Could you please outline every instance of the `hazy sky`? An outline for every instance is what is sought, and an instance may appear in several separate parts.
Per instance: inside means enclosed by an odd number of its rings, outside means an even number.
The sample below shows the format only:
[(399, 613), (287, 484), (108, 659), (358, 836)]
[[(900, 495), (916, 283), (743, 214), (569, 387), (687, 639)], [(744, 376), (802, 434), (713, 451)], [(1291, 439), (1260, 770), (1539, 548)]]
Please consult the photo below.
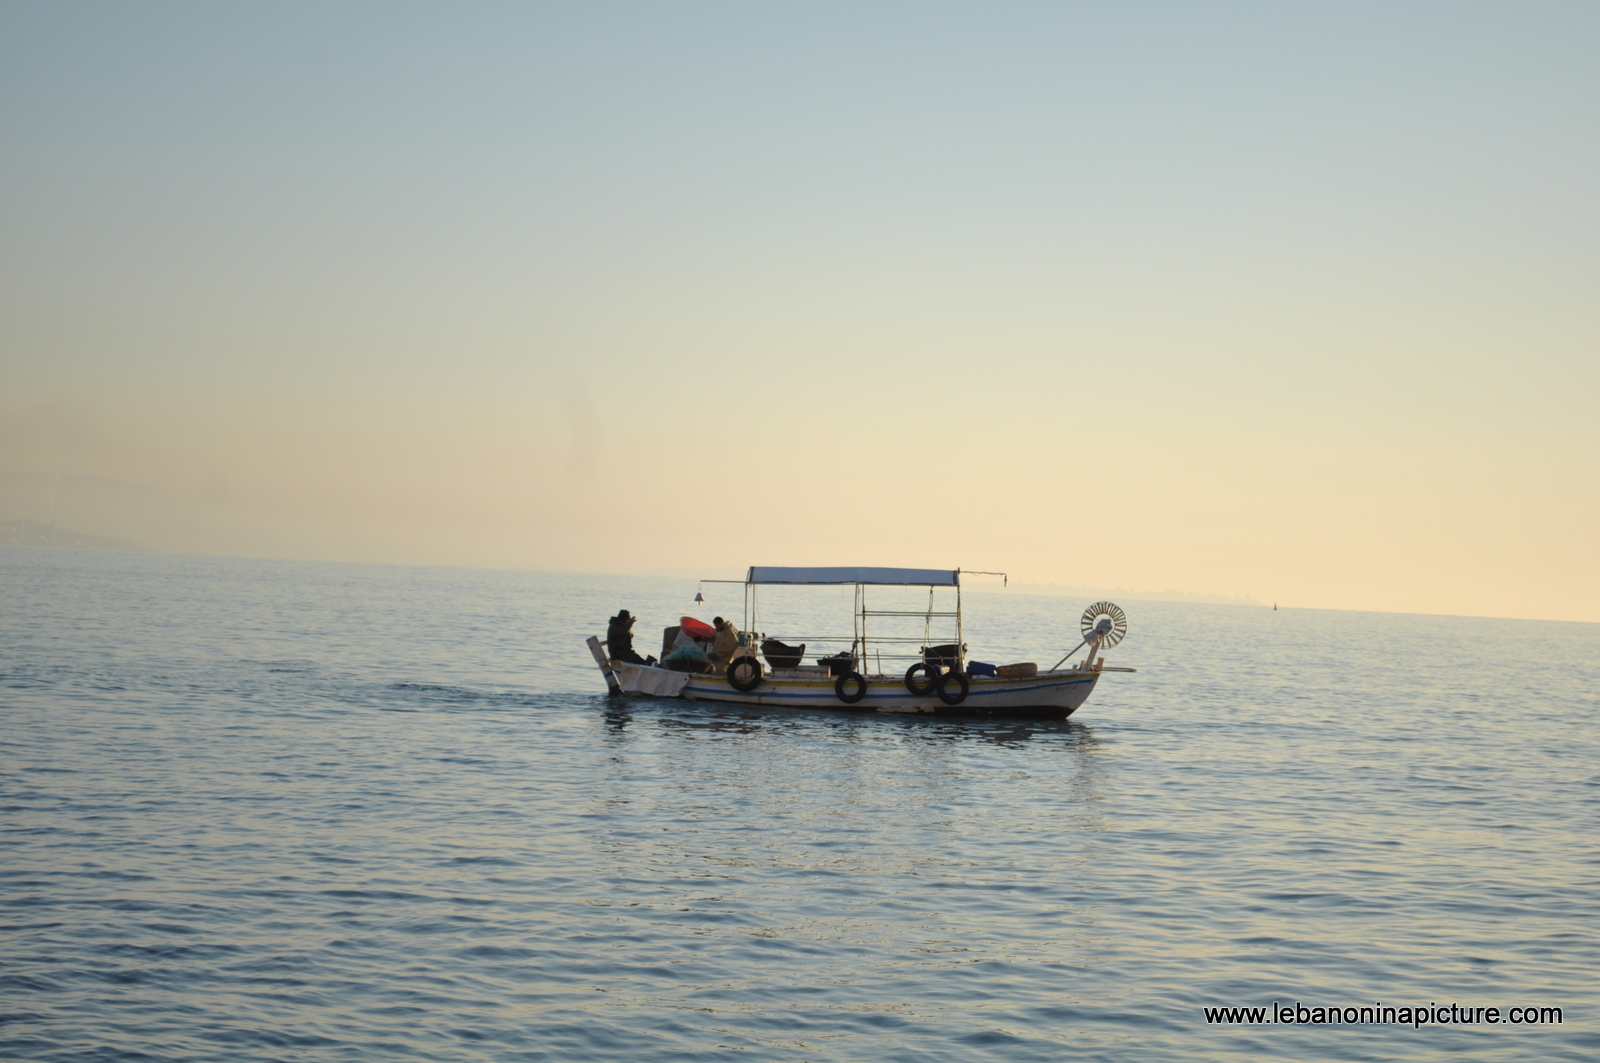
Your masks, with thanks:
[(486, 4), (482, 5), (5, 3), (0, 23), (0, 473), (92, 475), (211, 499), (279, 534), (262, 551), (357, 559), (631, 572), (723, 572), (752, 563), (956, 565), (1009, 570), (1015, 579), (1254, 596), (1291, 605), (1600, 620), (1600, 4)]

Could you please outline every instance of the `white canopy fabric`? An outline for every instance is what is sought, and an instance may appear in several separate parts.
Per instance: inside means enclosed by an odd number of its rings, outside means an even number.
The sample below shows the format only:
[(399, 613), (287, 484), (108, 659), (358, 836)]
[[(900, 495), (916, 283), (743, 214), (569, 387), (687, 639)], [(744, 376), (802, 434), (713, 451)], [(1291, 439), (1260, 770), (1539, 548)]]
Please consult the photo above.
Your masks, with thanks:
[(915, 586), (958, 586), (959, 570), (864, 567), (826, 567), (816, 568), (751, 566), (746, 582), (758, 584), (832, 585), (841, 584), (861, 584)]

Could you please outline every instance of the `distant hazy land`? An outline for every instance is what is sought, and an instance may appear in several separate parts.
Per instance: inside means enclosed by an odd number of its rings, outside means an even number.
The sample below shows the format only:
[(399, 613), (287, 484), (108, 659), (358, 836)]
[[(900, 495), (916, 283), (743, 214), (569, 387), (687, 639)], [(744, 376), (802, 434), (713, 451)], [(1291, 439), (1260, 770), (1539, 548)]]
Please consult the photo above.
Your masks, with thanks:
[[(406, 563), (404, 557), (364, 557), (361, 549), (334, 536), (318, 536), (275, 514), (244, 506), (236, 500), (199, 493), (166, 490), (108, 478), (74, 475), (0, 473), (0, 545), (142, 550), (165, 553), (333, 560), (372, 560)], [(1025, 584), (1012, 580), (1010, 590), (1025, 594), (1246, 605), (1261, 605), (1256, 599), (1172, 590), (1161, 591), (1047, 583)], [(648, 575), (693, 578), (742, 578), (744, 568), (651, 570)], [(974, 591), (1001, 590), (1001, 580), (988, 576), (971, 586)]]
[(110, 478), (65, 474), (0, 473), (0, 545), (87, 547), (186, 554), (355, 560), (357, 552), (337, 542), (295, 529), (292, 520), (214, 495), (162, 489)]
[(1062, 585), (1052, 583), (1034, 584), (1012, 583), (1010, 589), (1023, 594), (1062, 596), (1078, 598), (1108, 598), (1115, 599), (1257, 606), (1263, 604), (1253, 597), (1189, 592), (1171, 589), (1158, 591), (1113, 587)]
[(0, 545), (15, 546), (33, 546), (132, 551), (138, 551), (144, 549), (132, 540), (111, 536), (88, 534), (71, 531), (51, 525), (27, 521), (0, 521)]

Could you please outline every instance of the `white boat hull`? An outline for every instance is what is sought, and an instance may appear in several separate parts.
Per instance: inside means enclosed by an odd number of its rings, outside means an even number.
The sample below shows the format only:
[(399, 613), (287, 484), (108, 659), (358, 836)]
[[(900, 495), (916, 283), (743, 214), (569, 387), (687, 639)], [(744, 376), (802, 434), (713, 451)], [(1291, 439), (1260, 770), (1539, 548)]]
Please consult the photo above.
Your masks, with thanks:
[(935, 695), (912, 695), (900, 677), (869, 676), (865, 697), (850, 705), (839, 699), (833, 680), (763, 676), (760, 686), (746, 693), (732, 688), (725, 675), (675, 673), (661, 668), (610, 661), (624, 692), (663, 695), (682, 684), (676, 696), (697, 701), (774, 708), (945, 715), (1004, 715), (1066, 718), (1084, 704), (1099, 678), (1099, 670), (1067, 670), (1042, 673), (1032, 677), (999, 678), (971, 677), (968, 696), (958, 705), (947, 705)]

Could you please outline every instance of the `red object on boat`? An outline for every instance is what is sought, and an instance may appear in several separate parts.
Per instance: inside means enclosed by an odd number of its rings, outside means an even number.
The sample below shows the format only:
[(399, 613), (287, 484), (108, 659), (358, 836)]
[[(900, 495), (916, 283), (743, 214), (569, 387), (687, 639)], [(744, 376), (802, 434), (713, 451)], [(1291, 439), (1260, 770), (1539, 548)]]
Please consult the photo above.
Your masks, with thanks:
[(683, 616), (680, 620), (681, 629), (692, 637), (698, 639), (713, 639), (716, 633), (713, 627), (691, 617)]

